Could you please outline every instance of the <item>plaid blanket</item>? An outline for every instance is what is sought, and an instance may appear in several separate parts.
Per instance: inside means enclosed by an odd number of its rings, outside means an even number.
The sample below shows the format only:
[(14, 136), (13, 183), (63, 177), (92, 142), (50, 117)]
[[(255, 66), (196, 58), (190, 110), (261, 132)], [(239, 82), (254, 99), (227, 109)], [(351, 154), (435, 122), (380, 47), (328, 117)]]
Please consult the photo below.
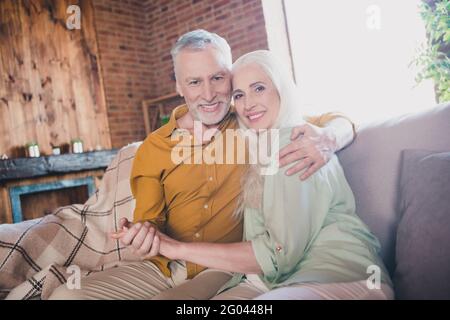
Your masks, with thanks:
[(123, 217), (132, 218), (135, 202), (130, 190), (129, 179), (135, 153), (140, 143), (135, 143), (122, 148), (106, 170), (99, 188), (84, 204), (75, 204), (59, 208), (51, 214), (44, 217), (15, 224), (6, 224), (0, 225), (0, 298), (15, 299), (48, 298), (56, 287), (66, 283), (74, 273), (74, 268), (78, 267), (82, 276), (129, 262), (138, 260), (130, 251), (120, 246), (118, 241), (110, 240), (108, 233), (112, 231), (117, 231), (119, 220)]

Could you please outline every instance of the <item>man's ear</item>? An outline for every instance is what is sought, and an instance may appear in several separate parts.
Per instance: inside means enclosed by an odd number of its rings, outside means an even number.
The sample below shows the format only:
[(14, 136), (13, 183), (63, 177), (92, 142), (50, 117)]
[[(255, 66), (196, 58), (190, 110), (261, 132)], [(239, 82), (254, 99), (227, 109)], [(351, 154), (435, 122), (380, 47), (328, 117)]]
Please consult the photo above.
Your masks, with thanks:
[(181, 87), (180, 86), (177, 80), (176, 85), (176, 92), (182, 97), (184, 97), (182, 93)]

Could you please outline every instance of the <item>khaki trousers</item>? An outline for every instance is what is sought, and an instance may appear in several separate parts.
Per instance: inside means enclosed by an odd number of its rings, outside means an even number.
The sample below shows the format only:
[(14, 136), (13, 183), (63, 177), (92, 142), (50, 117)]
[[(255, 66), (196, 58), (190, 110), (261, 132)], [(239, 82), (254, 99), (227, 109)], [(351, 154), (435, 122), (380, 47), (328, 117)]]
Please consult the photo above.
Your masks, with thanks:
[(151, 261), (133, 263), (93, 274), (81, 279), (81, 289), (68, 289), (66, 285), (59, 286), (48, 299), (56, 300), (85, 300), (89, 299), (96, 300), (112, 300), (116, 299), (127, 300), (145, 299), (162, 300), (245, 300), (249, 299), (276, 300), (386, 300), (395, 298), (393, 291), (387, 284), (381, 284), (381, 289), (369, 289), (364, 281), (322, 284), (318, 283), (311, 283), (297, 284), (270, 290), (262, 282), (258, 277), (251, 276), (242, 283), (216, 296), (216, 292), (231, 278), (231, 273), (211, 269), (207, 269), (200, 273), (193, 280), (186, 280), (186, 270), (184, 262), (176, 261), (171, 262), (170, 267), (172, 274), (170, 278), (165, 276)]
[(186, 280), (187, 271), (184, 262), (174, 261), (170, 262), (171, 277), (167, 277), (158, 269), (156, 265), (149, 261), (144, 261), (132, 263), (127, 265), (109, 269), (101, 272), (95, 273), (81, 279), (80, 289), (70, 289), (65, 285), (58, 287), (48, 299), (55, 300), (138, 300), (154, 299), (175, 300), (198, 300), (209, 299), (214, 296), (217, 292), (231, 277), (231, 273), (209, 269), (204, 270), (191, 280)]
[(247, 280), (232, 288), (214, 297), (213, 300), (247, 300), (251, 299), (260, 300), (392, 300), (394, 297), (394, 293), (391, 287), (382, 283), (379, 289), (369, 289), (365, 280), (361, 281), (337, 283), (308, 283), (296, 284), (271, 290), (267, 289), (261, 280)]

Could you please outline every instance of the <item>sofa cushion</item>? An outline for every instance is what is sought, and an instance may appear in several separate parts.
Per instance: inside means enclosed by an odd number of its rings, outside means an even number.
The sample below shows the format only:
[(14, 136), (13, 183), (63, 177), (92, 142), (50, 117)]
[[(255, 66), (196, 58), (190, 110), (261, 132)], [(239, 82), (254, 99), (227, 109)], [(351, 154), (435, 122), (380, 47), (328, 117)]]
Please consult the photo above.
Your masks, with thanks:
[(438, 106), (431, 106), (425, 111), (365, 125), (358, 130), (356, 139), (349, 147), (341, 151), (338, 155), (344, 169), (348, 181), (355, 195), (356, 209), (359, 216), (371, 229), (381, 242), (382, 248), (381, 255), (391, 274), (394, 268), (396, 229), (399, 218), (397, 207), (398, 189), (398, 180), (400, 171), (401, 151), (405, 149), (422, 149), (434, 151), (450, 151), (450, 103)]
[(417, 150), (405, 150), (403, 154), (400, 181), (399, 209), (402, 215), (397, 232), (396, 259), (396, 269), (394, 278), (396, 297), (400, 299), (450, 299), (450, 152), (440, 153)]

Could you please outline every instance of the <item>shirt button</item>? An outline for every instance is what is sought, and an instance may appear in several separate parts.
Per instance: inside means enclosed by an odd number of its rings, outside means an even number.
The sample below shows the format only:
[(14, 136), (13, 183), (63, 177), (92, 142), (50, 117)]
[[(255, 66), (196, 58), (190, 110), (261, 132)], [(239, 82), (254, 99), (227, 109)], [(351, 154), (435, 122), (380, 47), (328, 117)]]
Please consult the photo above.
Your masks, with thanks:
[(208, 207), (207, 203), (206, 205), (205, 203), (204, 208), (207, 209)]
[(213, 177), (209, 177), (209, 181), (213, 181)]
[(282, 251), (282, 247), (281, 246), (277, 246), (276, 249), (277, 252), (281, 252)]
[(195, 233), (194, 237), (195, 235), (195, 238), (199, 238), (200, 236), (200, 234), (199, 233)]

